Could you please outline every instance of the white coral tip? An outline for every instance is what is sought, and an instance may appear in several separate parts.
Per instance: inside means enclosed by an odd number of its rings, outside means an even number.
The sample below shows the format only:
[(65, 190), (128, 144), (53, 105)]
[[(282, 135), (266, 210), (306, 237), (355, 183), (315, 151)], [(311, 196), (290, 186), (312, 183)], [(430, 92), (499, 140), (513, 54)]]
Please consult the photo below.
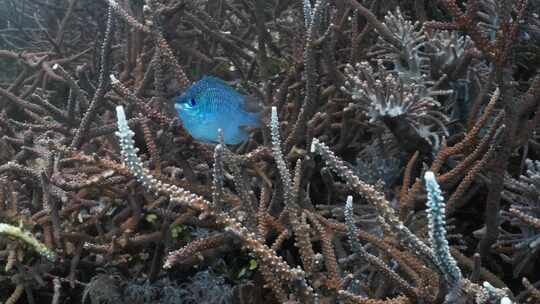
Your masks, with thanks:
[(118, 83), (119, 81), (112, 73), (110, 76), (111, 83)]
[(310, 152), (313, 153), (314, 153), (316, 149), (316, 145), (318, 142), (318, 140), (317, 139), (313, 139), (310, 149)]
[(435, 179), (435, 174), (431, 171), (426, 171), (424, 175), (424, 179), (427, 181), (434, 181)]
[(122, 124), (127, 123), (126, 116), (123, 106), (120, 105), (116, 107), (116, 112), (117, 118), (119, 125)]
[(503, 297), (500, 302), (500, 304), (512, 304), (513, 302), (507, 297)]

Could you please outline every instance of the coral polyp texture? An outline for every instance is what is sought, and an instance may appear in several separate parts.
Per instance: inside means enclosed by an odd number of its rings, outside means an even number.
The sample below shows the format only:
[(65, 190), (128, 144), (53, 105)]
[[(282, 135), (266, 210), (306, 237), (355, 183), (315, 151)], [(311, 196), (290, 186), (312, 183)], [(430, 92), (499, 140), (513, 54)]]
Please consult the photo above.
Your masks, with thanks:
[(536, 0), (392, 1), (324, 0), (148, 0), (142, 1), (0, 0), (0, 258), (1, 264), (0, 303), (266, 304), (354, 303), (359, 304), (540, 304), (540, 56), (540, 2)]

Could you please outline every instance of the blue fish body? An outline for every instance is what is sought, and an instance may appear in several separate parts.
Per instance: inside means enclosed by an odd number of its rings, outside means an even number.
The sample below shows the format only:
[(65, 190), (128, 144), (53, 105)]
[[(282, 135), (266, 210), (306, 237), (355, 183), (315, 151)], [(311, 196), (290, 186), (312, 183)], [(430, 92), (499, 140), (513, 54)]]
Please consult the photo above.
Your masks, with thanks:
[(239, 93), (226, 83), (218, 78), (206, 76), (194, 84), (183, 94), (175, 98), (175, 108), (184, 127), (190, 134), (194, 138), (201, 141), (211, 143), (215, 143), (219, 142), (218, 133), (218, 129), (222, 129), (224, 134), (224, 143), (233, 145), (238, 144), (248, 139), (249, 134), (245, 127), (257, 128), (260, 127), (260, 113), (247, 111), (247, 97)]

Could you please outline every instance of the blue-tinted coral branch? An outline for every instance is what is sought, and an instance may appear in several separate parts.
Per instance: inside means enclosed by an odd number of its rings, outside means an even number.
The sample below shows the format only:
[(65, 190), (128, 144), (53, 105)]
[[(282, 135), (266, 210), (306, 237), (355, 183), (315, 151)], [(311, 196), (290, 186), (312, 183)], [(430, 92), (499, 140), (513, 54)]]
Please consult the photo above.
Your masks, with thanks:
[(352, 196), (348, 196), (345, 205), (344, 212), (347, 229), (348, 240), (353, 252), (357, 254), (381, 271), (384, 275), (392, 280), (405, 291), (406, 294), (413, 298), (417, 298), (417, 291), (394, 271), (387, 266), (385, 262), (378, 257), (370, 253), (362, 246), (358, 240), (358, 233), (354, 222), (353, 205), (353, 201)]
[(445, 211), (446, 205), (439, 186), (433, 172), (429, 171), (424, 174), (428, 200), (427, 204), (428, 208), (429, 230), (429, 235), (431, 243), (435, 256), (435, 262), (443, 272), (447, 279), (452, 284), (458, 283), (462, 276), (461, 271), (458, 267), (456, 262), (450, 253), (450, 249), (447, 238), (446, 223), (446, 216)]
[(313, 139), (311, 147), (311, 152), (321, 155), (326, 164), (339, 176), (348, 184), (351, 189), (362, 195), (371, 203), (376, 207), (381, 216), (381, 219), (388, 223), (392, 229), (398, 233), (401, 241), (408, 247), (424, 256), (429, 260), (433, 260), (433, 251), (424, 242), (413, 233), (400, 221), (383, 194), (378, 191), (374, 186), (366, 183), (353, 173), (351, 169), (346, 166), (344, 162), (340, 159), (324, 144), (317, 139)]
[(280, 175), (282, 183), (283, 189), (283, 195), (285, 203), (288, 207), (291, 203), (291, 196), (293, 192), (292, 187), (292, 183), (291, 176), (283, 155), (281, 148), (281, 141), (279, 129), (279, 122), (276, 107), (272, 107), (270, 126), (271, 131), (272, 145), (272, 149), (273, 153)]

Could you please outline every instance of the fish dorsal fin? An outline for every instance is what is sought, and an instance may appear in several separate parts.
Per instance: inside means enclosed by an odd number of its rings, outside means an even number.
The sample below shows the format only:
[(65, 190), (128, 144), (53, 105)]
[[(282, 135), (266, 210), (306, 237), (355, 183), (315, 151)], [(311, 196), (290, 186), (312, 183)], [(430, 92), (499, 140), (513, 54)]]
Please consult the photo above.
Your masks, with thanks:
[(205, 92), (208, 94), (217, 92), (224, 95), (228, 97), (227, 101), (235, 104), (238, 109), (245, 111), (249, 113), (260, 113), (263, 109), (263, 105), (260, 99), (253, 96), (249, 96), (241, 94), (226, 82), (219, 78), (211, 76), (205, 76), (196, 83), (198, 90)]
[(210, 76), (206, 76), (197, 82), (201, 91), (212, 92), (219, 92), (219, 95), (221, 95), (229, 97), (229, 101), (233, 101), (237, 106), (242, 107), (244, 102), (245, 95), (240, 93), (226, 82), (216, 77)]
[(202, 86), (206, 86), (210, 87), (219, 88), (227, 90), (231, 90), (236, 92), (236, 90), (227, 83), (221, 79), (213, 76), (204, 76), (199, 82)]

